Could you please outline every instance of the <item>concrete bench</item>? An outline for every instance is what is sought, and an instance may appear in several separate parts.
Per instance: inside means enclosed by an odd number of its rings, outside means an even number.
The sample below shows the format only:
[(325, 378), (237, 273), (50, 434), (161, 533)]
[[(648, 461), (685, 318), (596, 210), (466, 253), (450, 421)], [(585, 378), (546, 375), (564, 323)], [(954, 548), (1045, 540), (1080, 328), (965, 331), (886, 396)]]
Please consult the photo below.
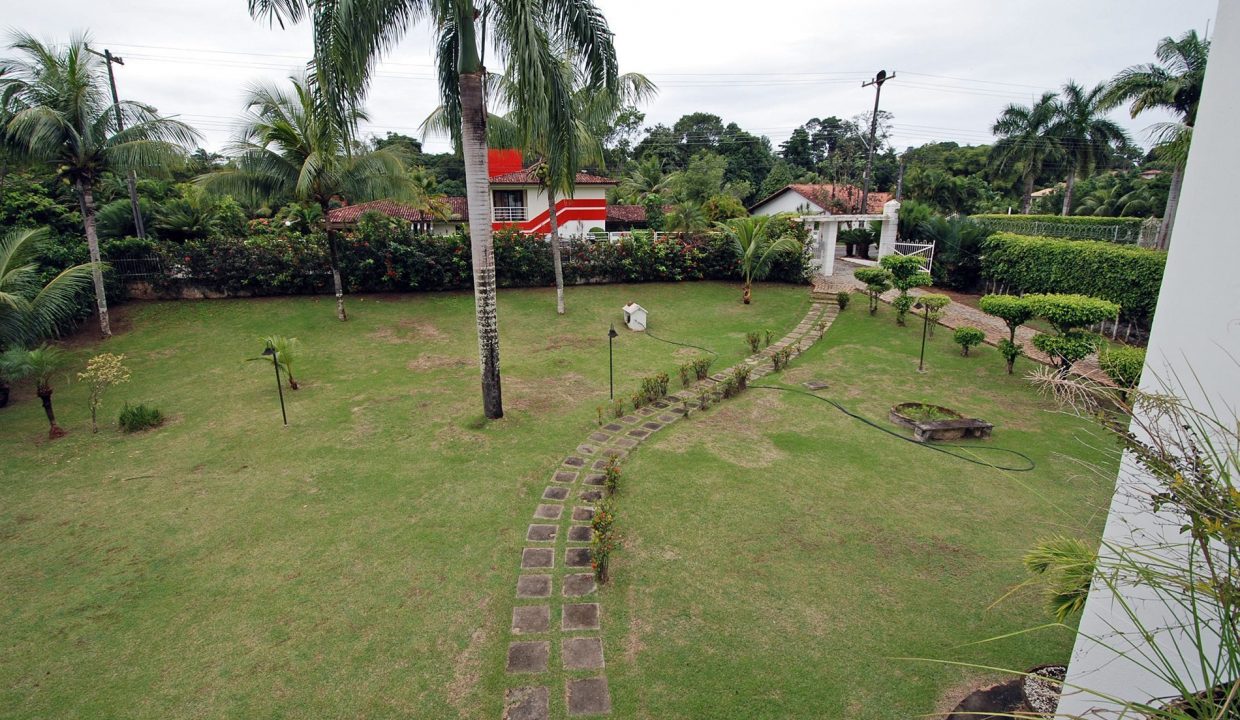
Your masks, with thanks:
[(979, 419), (967, 418), (915, 423), (913, 439), (919, 442), (949, 440), (965, 438), (977, 438), (982, 439), (990, 437), (993, 428), (993, 424)]

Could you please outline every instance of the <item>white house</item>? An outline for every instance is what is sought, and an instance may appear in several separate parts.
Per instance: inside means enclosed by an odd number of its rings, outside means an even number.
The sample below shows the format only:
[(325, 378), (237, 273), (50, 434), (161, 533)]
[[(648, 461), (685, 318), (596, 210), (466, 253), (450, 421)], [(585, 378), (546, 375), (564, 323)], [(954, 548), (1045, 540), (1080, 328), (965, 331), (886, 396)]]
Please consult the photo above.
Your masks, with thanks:
[(882, 214), (884, 204), (893, 198), (890, 193), (871, 191), (867, 198), (867, 210), (860, 210), (861, 189), (853, 185), (811, 184), (790, 184), (752, 205), (749, 209), (751, 215), (773, 215), (790, 212), (807, 215), (830, 214)]

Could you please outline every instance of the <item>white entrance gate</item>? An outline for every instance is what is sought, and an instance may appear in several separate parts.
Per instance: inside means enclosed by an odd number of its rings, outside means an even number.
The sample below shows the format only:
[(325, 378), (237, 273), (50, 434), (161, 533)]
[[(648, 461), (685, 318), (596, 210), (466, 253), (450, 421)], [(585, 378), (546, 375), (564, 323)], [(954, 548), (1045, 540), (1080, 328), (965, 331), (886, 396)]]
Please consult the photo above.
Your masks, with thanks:
[(833, 215), (829, 213), (801, 216), (800, 220), (810, 226), (814, 242), (812, 250), (812, 262), (819, 273), (828, 276), (833, 275), (839, 224), (843, 222), (847, 223), (881, 221), (878, 255), (880, 259), (884, 256), (897, 253), (896, 235), (900, 203), (894, 199), (884, 205), (882, 214)]
[(897, 242), (894, 246), (894, 254), (919, 257), (922, 261), (924, 270), (927, 272), (931, 271), (935, 247), (935, 243), (919, 243)]

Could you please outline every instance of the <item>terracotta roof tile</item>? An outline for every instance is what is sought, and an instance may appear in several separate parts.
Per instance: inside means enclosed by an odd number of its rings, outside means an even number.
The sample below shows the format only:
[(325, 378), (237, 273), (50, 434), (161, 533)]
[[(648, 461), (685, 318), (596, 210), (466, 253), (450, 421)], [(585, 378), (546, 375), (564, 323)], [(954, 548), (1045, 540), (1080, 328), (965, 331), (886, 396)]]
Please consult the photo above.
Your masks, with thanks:
[[(540, 181), (534, 173), (532, 168), (527, 168), (519, 171), (501, 174), (490, 178), (490, 183), (497, 184), (540, 185)], [(575, 185), (612, 185), (619, 184), (614, 180), (606, 177), (580, 172), (575, 175)]]
[[(334, 224), (349, 224), (356, 223), (364, 213), (372, 211), (381, 213), (388, 216), (413, 222), (432, 222), (436, 220), (434, 216), (404, 204), (389, 200), (379, 200), (335, 208), (328, 212), (328, 221)], [(450, 208), (450, 220), (464, 219), (467, 214), (466, 197), (452, 196), (443, 198)]]
[[(754, 204), (751, 209), (756, 208), (788, 190), (795, 192), (810, 201), (824, 208), (829, 212), (844, 214), (858, 213), (862, 189), (851, 184), (790, 184)], [(892, 193), (871, 191), (867, 199), (867, 214), (881, 214), (883, 205), (892, 199)]]

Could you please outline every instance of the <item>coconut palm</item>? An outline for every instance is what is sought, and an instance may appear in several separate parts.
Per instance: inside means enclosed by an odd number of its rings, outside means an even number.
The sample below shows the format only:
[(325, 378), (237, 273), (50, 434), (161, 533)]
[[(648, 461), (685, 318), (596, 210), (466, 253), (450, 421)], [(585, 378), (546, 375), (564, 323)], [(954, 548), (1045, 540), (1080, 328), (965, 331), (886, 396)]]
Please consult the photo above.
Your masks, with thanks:
[(999, 171), (1014, 167), (1019, 171), (1022, 185), (1022, 214), (1029, 214), (1032, 206), (1032, 194), (1035, 180), (1049, 162), (1059, 158), (1062, 145), (1051, 131), (1058, 117), (1056, 97), (1055, 93), (1045, 92), (1038, 101), (1029, 106), (1012, 104), (1007, 107), (992, 127), (992, 132), (1001, 138), (992, 146), (991, 161)]
[(89, 287), (94, 266), (87, 264), (73, 266), (63, 271), (46, 283), (39, 282), (39, 267), (35, 260), (38, 245), (47, 235), (47, 229), (32, 230), (13, 230), (0, 237), (0, 351), (29, 346), (55, 334), (58, 328), (78, 312), (80, 293)]
[(1105, 107), (1113, 107), (1130, 102), (1129, 111), (1134, 118), (1147, 110), (1161, 108), (1176, 116), (1177, 122), (1157, 124), (1154, 128), (1157, 154), (1172, 164), (1173, 172), (1162, 225), (1156, 238), (1155, 247), (1167, 248), (1182, 188), (1184, 170), (1202, 89), (1209, 52), (1210, 42), (1199, 37), (1195, 31), (1189, 31), (1178, 40), (1168, 37), (1160, 41), (1155, 52), (1158, 62), (1128, 67), (1113, 77), (1102, 100)]
[(61, 438), (67, 433), (57, 425), (52, 403), (53, 388), (52, 383), (56, 375), (64, 370), (70, 358), (64, 351), (56, 347), (45, 345), (35, 349), (19, 351), (5, 354), (5, 363), (9, 376), (13, 379), (33, 378), (36, 385), (36, 393), (41, 400), (49, 423), (49, 439)]
[(773, 216), (749, 216), (716, 223), (716, 227), (730, 239), (737, 253), (743, 281), (743, 303), (750, 304), (751, 300), (752, 282), (763, 278), (769, 270), (771, 263), (776, 255), (781, 252), (799, 250), (799, 244), (795, 239), (788, 237), (773, 239), (768, 231), (768, 225)]
[(263, 337), (264, 347), (272, 350), (271, 361), (278, 364), (285, 372), (289, 389), (298, 390), (300, 386), (295, 379), (293, 369), (301, 354), (300, 340), (277, 335)]
[[(328, 111), (319, 92), (306, 77), (291, 76), (288, 90), (269, 83), (254, 84), (249, 91), (246, 116), (240, 136), (229, 149), (235, 160), (230, 167), (203, 175), (197, 180), (210, 192), (235, 195), (251, 202), (293, 200), (318, 206), (324, 218), (334, 198), (352, 202), (380, 199), (402, 200), (420, 209), (431, 210), (430, 199), (410, 174), (405, 151), (397, 145), (366, 151), (351, 148), (348, 132)], [(347, 320), (338, 250), (333, 227), (325, 225), (338, 319)], [(355, 123), (367, 118), (359, 108), (350, 111), (346, 122)]]
[(695, 233), (704, 231), (711, 225), (701, 204), (690, 202), (682, 202), (671, 209), (666, 215), (664, 221), (664, 229), (669, 232), (683, 233)]
[[(556, 69), (558, 55), (567, 53), (582, 67), (592, 89), (616, 87), (617, 65), (613, 40), (605, 19), (591, 0), (493, 0), (480, 13), (472, 0), (391, 0), (383, 3), (360, 0), (248, 0), (251, 14), (283, 23), (312, 18), (314, 26), (314, 65), (317, 81), (326, 92), (326, 105), (342, 118), (363, 99), (380, 55), (395, 46), (405, 31), (421, 20), (429, 20), (436, 37), (436, 62), (441, 101), (464, 157), (484, 412), (489, 419), (502, 417), (494, 255), (491, 233), (491, 201), (487, 169), (487, 117), (484, 89), (485, 70), (483, 58), (488, 42), (501, 56), (500, 61), (513, 74), (515, 89), (513, 110), (524, 124), (543, 118), (553, 130), (550, 135), (569, 148), (548, 158), (550, 176), (560, 177), (562, 164), (572, 165), (577, 156), (571, 111), (571, 95)], [(523, 136), (537, 136), (532, 127), (523, 127)]]
[(673, 175), (665, 172), (663, 161), (656, 154), (647, 154), (620, 182), (616, 191), (618, 199), (633, 204), (644, 205), (648, 199), (654, 198), (661, 202), (671, 190)]
[[(20, 104), (6, 126), (12, 142), (30, 159), (46, 162), (77, 191), (93, 270), (93, 280), (101, 332), (105, 337), (111, 334), (104, 288), (96, 222), (95, 185), (108, 173), (119, 175), (140, 167), (146, 171), (167, 169), (183, 162), (187, 148), (194, 144), (199, 135), (183, 122), (159, 116), (154, 107), (127, 100), (114, 107), (104, 89), (97, 57), (87, 51), (88, 35), (75, 36), (65, 45), (47, 44), (25, 33), (13, 33), (10, 47), (22, 57), (0, 62), (0, 95)], [(118, 112), (124, 123), (124, 130), (118, 130)]]
[(1067, 170), (1061, 215), (1070, 215), (1075, 182), (1078, 175), (1087, 175), (1110, 159), (1117, 147), (1121, 147), (1129, 142), (1126, 132), (1117, 124), (1103, 116), (1106, 108), (1102, 104), (1107, 85), (1101, 83), (1089, 90), (1070, 80), (1063, 87), (1056, 104), (1057, 117), (1050, 131), (1061, 146)]

